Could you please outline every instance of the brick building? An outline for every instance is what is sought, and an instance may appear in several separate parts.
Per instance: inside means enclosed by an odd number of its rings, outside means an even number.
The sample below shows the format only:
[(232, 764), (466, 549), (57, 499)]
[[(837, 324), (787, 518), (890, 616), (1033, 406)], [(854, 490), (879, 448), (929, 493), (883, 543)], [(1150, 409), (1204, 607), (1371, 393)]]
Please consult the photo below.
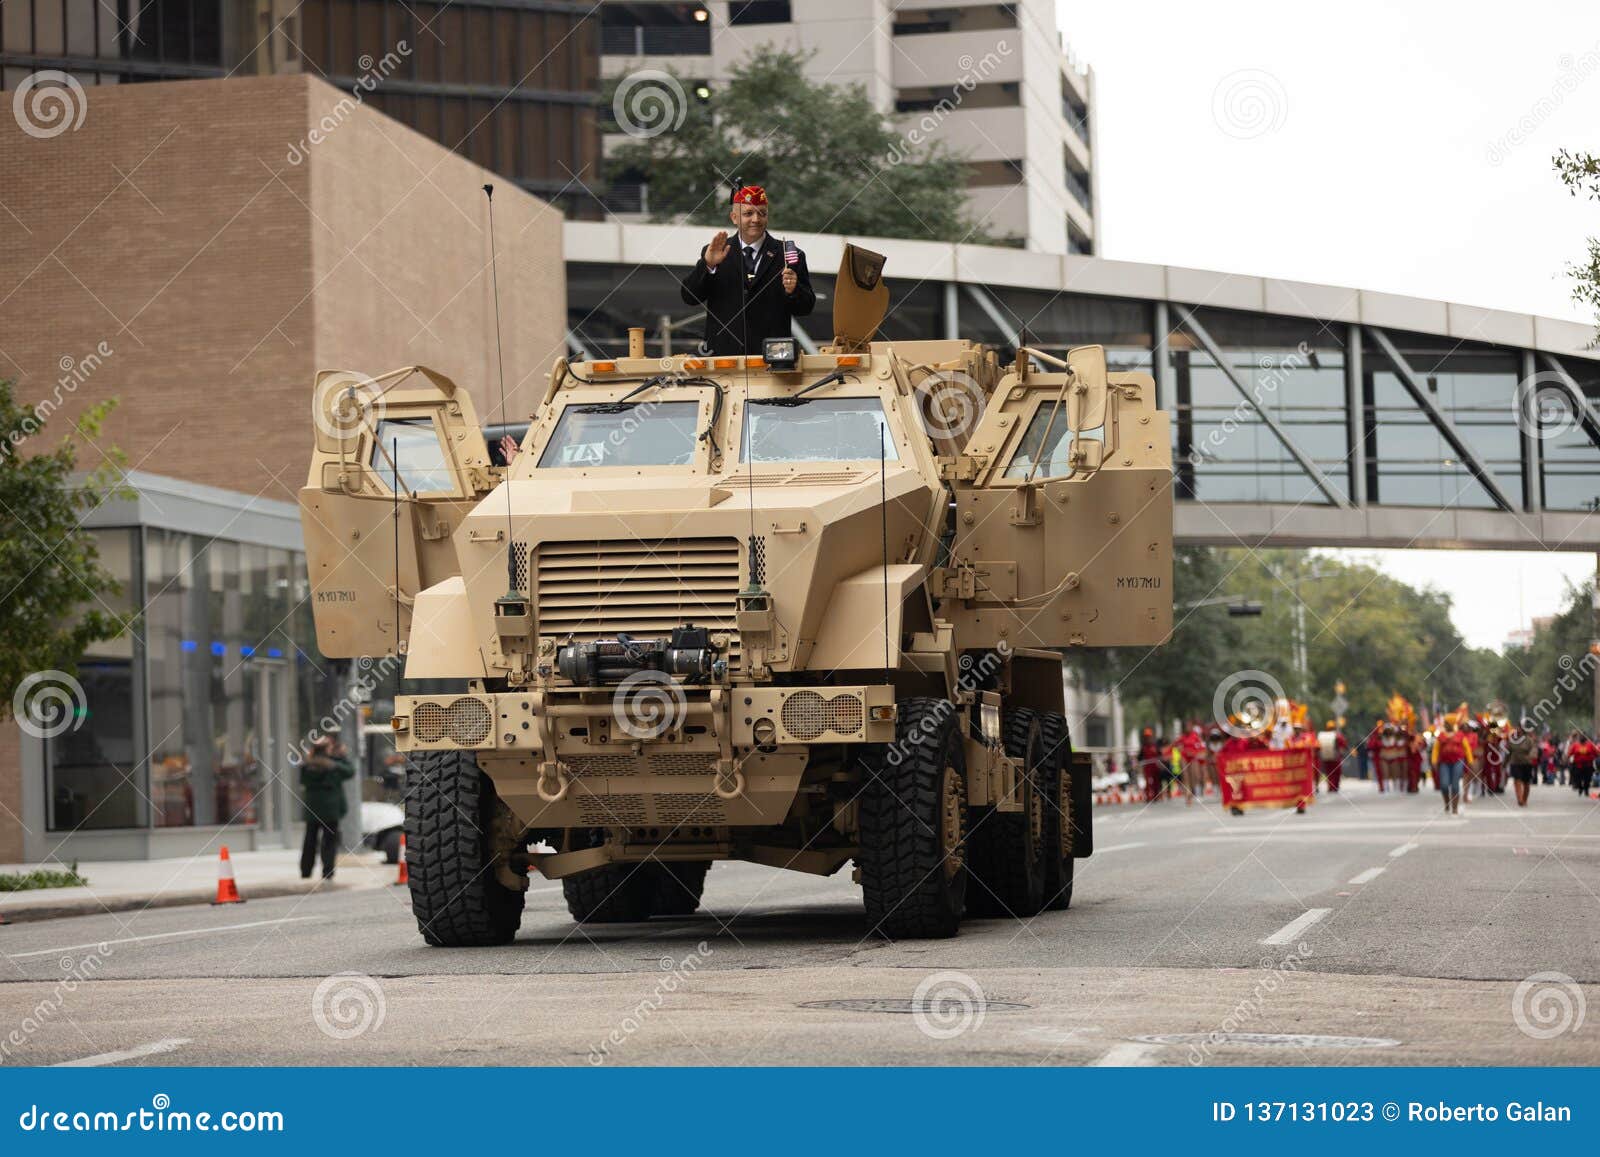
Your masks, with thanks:
[[(229, 819), (245, 820), (234, 845), (281, 841), (296, 817), (281, 795), (250, 800), (248, 784), (317, 713), (323, 678), (302, 606), (304, 574), (293, 502), (304, 480), (311, 435), (309, 385), (320, 367), (377, 372), (415, 363), (440, 367), (471, 393), (484, 422), (499, 422), (484, 169), (320, 81), (302, 76), (84, 87), (71, 127), (49, 132), (21, 117), (0, 120), (0, 367), (25, 405), (55, 399), (52, 438), (88, 403), (119, 398), (100, 445), (125, 453), (135, 496), (91, 516), (106, 564), (125, 580), (125, 601), (146, 614), (139, 630), (84, 657), (85, 724), (45, 741), (0, 725), (0, 863), (57, 854), (88, 859), (181, 852), (202, 845)], [(560, 211), (507, 183), (494, 196), (508, 413), (525, 417), (550, 360), (563, 349), (565, 298)]]

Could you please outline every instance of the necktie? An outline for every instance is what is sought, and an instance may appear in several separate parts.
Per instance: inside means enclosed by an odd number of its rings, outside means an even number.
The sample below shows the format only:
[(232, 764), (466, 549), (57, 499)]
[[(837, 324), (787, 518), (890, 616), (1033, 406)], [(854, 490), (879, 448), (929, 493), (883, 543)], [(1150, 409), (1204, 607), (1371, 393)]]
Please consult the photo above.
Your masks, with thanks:
[(756, 250), (754, 246), (746, 246), (744, 249), (745, 273), (747, 278), (753, 278), (756, 268)]

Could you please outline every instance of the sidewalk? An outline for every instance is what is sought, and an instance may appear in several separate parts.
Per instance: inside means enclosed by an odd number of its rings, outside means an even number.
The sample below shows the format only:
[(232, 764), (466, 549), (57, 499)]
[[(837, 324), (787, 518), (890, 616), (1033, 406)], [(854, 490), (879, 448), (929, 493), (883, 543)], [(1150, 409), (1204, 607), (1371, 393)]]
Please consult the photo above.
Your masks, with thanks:
[[(79, 873), (89, 881), (87, 886), (0, 893), (0, 918), (13, 922), (211, 902), (215, 898), (219, 858), (215, 853), (200, 857), (142, 861), (114, 861), (79, 863)], [(231, 857), (239, 890), (245, 900), (307, 893), (321, 888), (362, 889), (394, 885), (398, 868), (385, 863), (380, 852), (341, 855), (335, 880), (325, 885), (320, 879), (302, 880), (299, 873), (299, 851), (286, 849), (234, 853)], [(26, 872), (38, 868), (64, 870), (67, 864), (0, 864), (0, 872)]]

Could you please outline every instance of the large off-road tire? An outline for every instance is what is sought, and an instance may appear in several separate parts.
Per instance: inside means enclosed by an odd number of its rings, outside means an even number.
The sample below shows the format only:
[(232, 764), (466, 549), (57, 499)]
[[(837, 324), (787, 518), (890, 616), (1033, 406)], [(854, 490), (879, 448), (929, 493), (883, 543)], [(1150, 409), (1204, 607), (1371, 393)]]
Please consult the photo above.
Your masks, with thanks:
[(1007, 755), (1022, 766), (1018, 785), (1022, 806), (1021, 812), (991, 812), (973, 819), (969, 857), (971, 876), (968, 892), (968, 914), (996, 917), (1031, 917), (1043, 909), (1048, 870), (1045, 819), (1051, 800), (1051, 786), (1042, 774), (1043, 742), (1037, 712), (1025, 708), (1008, 711), (1003, 722), (1003, 739)]
[(892, 938), (942, 938), (956, 935), (963, 913), (968, 885), (965, 852), (967, 824), (965, 761), (957, 708), (945, 700), (918, 697), (899, 702), (896, 742), (878, 754), (860, 799), (860, 852), (858, 857), (869, 929)]
[(1046, 855), (1045, 910), (1065, 910), (1071, 905), (1075, 860), (1068, 849), (1072, 814), (1070, 783), (1071, 742), (1066, 718), (1059, 713), (1041, 713), (1039, 717), (1043, 753), (1041, 781), (1044, 785)]
[(502, 945), (511, 941), (519, 927), (524, 904), (524, 893), (506, 888), (499, 881), (492, 863), (491, 835), (497, 799), (491, 781), (482, 773), (470, 752), (426, 752), (411, 759), (405, 826), (409, 889), (414, 917), (427, 944), (443, 947)]
[(693, 914), (700, 905), (706, 876), (711, 866), (711, 861), (685, 861), (654, 864), (653, 914), (657, 916), (685, 916)]
[(578, 923), (592, 924), (645, 922), (653, 915), (657, 881), (653, 863), (612, 863), (562, 879), (563, 893), (570, 914)]

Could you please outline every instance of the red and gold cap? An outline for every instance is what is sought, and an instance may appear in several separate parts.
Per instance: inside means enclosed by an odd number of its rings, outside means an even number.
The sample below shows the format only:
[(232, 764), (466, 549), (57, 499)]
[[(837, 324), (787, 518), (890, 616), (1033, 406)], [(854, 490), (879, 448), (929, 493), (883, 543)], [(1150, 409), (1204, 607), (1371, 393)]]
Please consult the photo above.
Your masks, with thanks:
[(747, 204), (757, 206), (766, 206), (768, 201), (765, 189), (758, 185), (747, 185), (738, 189), (733, 195), (731, 204), (738, 205)]

